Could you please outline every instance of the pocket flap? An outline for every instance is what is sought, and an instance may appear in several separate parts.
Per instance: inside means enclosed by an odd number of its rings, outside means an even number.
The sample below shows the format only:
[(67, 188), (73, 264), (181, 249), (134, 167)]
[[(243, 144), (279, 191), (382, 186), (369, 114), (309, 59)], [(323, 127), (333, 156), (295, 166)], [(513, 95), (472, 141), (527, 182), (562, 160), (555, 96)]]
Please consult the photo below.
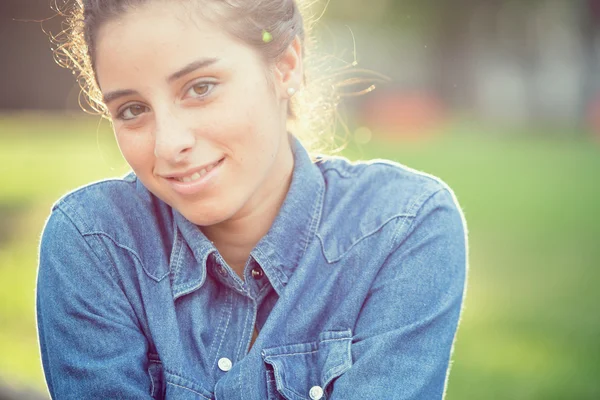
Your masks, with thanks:
[(264, 349), (261, 354), (265, 363), (272, 365), (277, 390), (289, 400), (309, 400), (309, 393), (312, 387), (319, 386), (325, 391), (332, 380), (338, 377), (352, 366), (351, 346), (352, 336), (351, 330), (343, 331), (324, 331), (319, 336), (318, 341), (306, 343), (288, 345)]

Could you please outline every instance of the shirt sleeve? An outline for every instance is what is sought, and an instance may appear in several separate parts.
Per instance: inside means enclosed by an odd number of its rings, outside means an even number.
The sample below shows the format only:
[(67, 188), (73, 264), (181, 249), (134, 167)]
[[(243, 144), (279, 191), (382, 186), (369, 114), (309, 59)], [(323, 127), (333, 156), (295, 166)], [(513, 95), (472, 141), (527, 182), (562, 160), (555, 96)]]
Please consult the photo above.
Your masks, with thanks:
[(341, 400), (366, 399), (409, 400), (443, 399), (451, 352), (459, 320), (466, 279), (467, 265), (466, 226), (461, 212), (452, 193), (444, 188), (430, 197), (421, 207), (416, 216), (399, 222), (398, 235), (395, 246), (376, 277), (355, 326), (352, 347), (353, 366), (334, 383), (331, 399)]
[(151, 383), (147, 368), (147, 341), (140, 328), (131, 305), (115, 278), (112, 262), (97, 244), (93, 249), (90, 242), (99, 240), (95, 235), (83, 236), (66, 214), (55, 208), (45, 227), (41, 242), (36, 297), (37, 324), (43, 367), (49, 391), (53, 399), (109, 398), (130, 399), (150, 398)]

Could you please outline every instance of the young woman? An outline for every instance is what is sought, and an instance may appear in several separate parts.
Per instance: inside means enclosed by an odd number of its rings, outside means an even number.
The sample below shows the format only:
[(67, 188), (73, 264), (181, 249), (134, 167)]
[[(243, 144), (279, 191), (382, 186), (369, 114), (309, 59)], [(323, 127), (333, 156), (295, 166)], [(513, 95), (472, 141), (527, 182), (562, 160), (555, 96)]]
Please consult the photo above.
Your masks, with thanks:
[(462, 305), (466, 267), (465, 222), (451, 190), (438, 179), (390, 162), (351, 163), (342, 158), (311, 158), (299, 140), (288, 132), (287, 124), (294, 115), (293, 99), (303, 84), (304, 25), (296, 1), (290, 0), (77, 0), (71, 19), (71, 40), (61, 48), (83, 76), (92, 101), (111, 119), (120, 150), (134, 172), (128, 177), (95, 183), (67, 195), (55, 204), (42, 237), (37, 292), (37, 315), (43, 365), (51, 396), (58, 399), (289, 399), (438, 399), (443, 397), (450, 355)]

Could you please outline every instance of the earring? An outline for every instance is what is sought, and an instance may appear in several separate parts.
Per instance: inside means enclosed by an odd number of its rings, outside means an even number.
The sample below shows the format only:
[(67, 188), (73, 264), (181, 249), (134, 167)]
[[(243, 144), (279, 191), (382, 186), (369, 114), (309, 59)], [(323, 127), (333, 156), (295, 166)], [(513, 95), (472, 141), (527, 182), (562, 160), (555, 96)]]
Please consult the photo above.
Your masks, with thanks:
[(296, 89), (292, 87), (289, 87), (287, 90), (287, 95), (288, 93), (289, 97), (293, 97), (296, 93)]

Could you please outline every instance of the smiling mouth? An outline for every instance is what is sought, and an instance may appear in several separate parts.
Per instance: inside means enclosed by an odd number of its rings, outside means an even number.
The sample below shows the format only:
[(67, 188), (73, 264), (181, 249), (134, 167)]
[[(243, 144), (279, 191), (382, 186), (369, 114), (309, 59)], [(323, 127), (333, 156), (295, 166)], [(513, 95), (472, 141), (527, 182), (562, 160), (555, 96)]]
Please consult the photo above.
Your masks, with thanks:
[(223, 162), (224, 158), (190, 175), (182, 177), (176, 177), (170, 178), (178, 182), (187, 183), (198, 181), (212, 170), (218, 166)]

